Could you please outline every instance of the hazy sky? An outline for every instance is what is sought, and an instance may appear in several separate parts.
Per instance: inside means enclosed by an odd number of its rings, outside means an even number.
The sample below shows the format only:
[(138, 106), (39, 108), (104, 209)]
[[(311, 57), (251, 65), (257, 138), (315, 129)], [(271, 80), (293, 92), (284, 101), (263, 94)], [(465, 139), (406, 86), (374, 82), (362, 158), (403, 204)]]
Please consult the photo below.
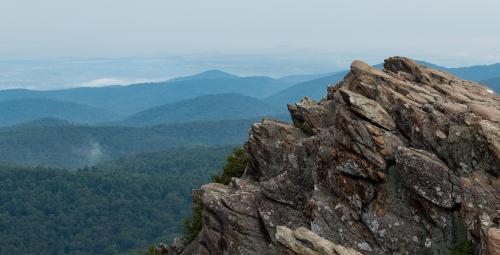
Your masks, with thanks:
[(187, 54), (210, 53), (225, 54), (246, 53), (306, 54), (328, 57), (338, 55), (366, 59), (375, 63), (389, 55), (406, 55), (450, 66), (483, 63), (500, 62), (500, 0), (494, 0), (357, 0), (250, 0), (246, 1), (236, 0), (109, 0), (0, 0), (0, 57), (104, 56), (109, 57), (140, 56), (155, 56), (163, 54)]

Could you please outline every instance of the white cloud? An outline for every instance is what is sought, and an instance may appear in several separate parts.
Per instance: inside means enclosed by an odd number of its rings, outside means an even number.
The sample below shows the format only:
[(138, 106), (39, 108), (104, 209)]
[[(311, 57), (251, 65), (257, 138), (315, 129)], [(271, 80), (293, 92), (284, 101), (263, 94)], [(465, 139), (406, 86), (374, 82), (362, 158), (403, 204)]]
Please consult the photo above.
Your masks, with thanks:
[(128, 79), (108, 78), (100, 78), (98, 79), (97, 79), (79, 84), (78, 83), (78, 87), (100, 87), (116, 85), (127, 85), (140, 83), (157, 82), (162, 80), (148, 79)]

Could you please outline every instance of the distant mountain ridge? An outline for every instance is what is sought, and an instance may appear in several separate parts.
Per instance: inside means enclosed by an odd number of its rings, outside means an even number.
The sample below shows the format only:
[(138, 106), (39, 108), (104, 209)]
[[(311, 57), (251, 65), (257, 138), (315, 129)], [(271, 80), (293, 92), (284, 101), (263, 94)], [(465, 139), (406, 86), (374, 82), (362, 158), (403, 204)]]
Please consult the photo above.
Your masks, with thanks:
[(480, 83), (486, 85), (491, 88), (493, 88), (491, 89), (497, 92), (495, 93), (500, 93), (500, 76), (498, 77), (497, 77), (485, 80), (480, 81)]
[(105, 110), (72, 102), (63, 101), (41, 98), (27, 98), (25, 99), (17, 99), (4, 101), (0, 101), (0, 126), (5, 126), (14, 125), (40, 118), (55, 118), (64, 119), (71, 122), (86, 123), (95, 123), (117, 119), (121, 116), (118, 115)]
[[(198, 120), (218, 119), (252, 118), (257, 111), (259, 116), (286, 111), (286, 103), (296, 103), (306, 95), (317, 100), (321, 99), (324, 95), (325, 88), (330, 84), (335, 84), (344, 77), (347, 71), (332, 73), (297, 75), (292, 75), (274, 79), (269, 77), (259, 76), (242, 77), (218, 70), (209, 70), (204, 72), (189, 76), (175, 78), (164, 82), (136, 84), (125, 86), (112, 86), (96, 88), (81, 88), (47, 91), (40, 91), (17, 89), (0, 91), (0, 126), (16, 125), (20, 123), (42, 118), (56, 118), (65, 119), (71, 122), (90, 124), (101, 123), (113, 123), (120, 118), (124, 120), (121, 124), (137, 125), (169, 123)], [(491, 87), (493, 91), (500, 92), (500, 85), (498, 81), (500, 74), (500, 64), (473, 66), (469, 67), (451, 68), (436, 65), (422, 61), (416, 61), (422, 64), (452, 73), (464, 79), (474, 80)], [(217, 110), (226, 110), (221, 114), (214, 114), (215, 105), (200, 100), (206, 95), (233, 94), (242, 100), (226, 101), (227, 105), (218, 106)], [(382, 69), (382, 65), (378, 64), (374, 66)], [(144, 123), (133, 124), (134, 120)], [(14, 100), (28, 100), (23, 102)], [(247, 106), (242, 107), (245, 101)]]
[(325, 96), (324, 92), (329, 85), (333, 85), (339, 81), (344, 77), (347, 72), (340, 72), (334, 74), (312, 80), (303, 82), (290, 87), (274, 94), (264, 99), (268, 103), (280, 108), (286, 109), (286, 104), (299, 102), (305, 95), (314, 99), (318, 100)]
[(218, 71), (210, 71), (191, 76), (178, 78), (163, 82), (153, 83), (137, 84), (126, 86), (114, 86), (94, 88), (79, 88), (62, 90), (42, 91), (37, 91), (20, 89), (0, 91), (0, 101), (30, 98), (42, 98), (65, 101), (69, 101), (94, 107), (101, 108), (124, 115), (128, 115), (157, 106), (211, 94), (234, 93), (257, 98), (263, 98), (275, 93), (292, 85), (291, 83), (266, 77), (253, 76), (247, 77), (241, 77)]
[(178, 102), (155, 107), (132, 115), (117, 123), (122, 124), (136, 126), (187, 122), (196, 121), (213, 121), (237, 119), (241, 119), (274, 115), (285, 112), (284, 110), (280, 111), (277, 107), (272, 106), (263, 101), (250, 97), (232, 93), (228, 94), (206, 95)]
[(224, 79), (239, 78), (239, 76), (235, 75), (219, 70), (208, 70), (201, 73), (195, 74), (195, 75), (179, 77), (169, 80), (170, 82), (175, 81), (184, 81), (202, 79)]
[(336, 72), (333, 72), (329, 73), (319, 73), (315, 74), (291, 75), (285, 76), (278, 79), (279, 80), (284, 81), (291, 82), (295, 84), (301, 83), (307, 81), (309, 81), (321, 78), (335, 74)]
[(448, 68), (445, 70), (464, 79), (476, 81), (484, 80), (494, 78), (500, 76), (500, 62), (495, 64), (487, 65), (480, 65), (465, 67), (452, 68)]

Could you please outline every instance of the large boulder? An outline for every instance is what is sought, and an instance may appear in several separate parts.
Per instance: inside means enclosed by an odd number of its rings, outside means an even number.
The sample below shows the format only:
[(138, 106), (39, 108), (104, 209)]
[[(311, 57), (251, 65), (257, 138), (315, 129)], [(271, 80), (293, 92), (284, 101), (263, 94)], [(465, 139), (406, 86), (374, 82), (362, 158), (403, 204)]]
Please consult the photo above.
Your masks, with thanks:
[(499, 254), (500, 186), (500, 97), (480, 84), (462, 80), (448, 73), (422, 66), (407, 58), (394, 57), (385, 60), (384, 71), (374, 68), (360, 61), (355, 61), (343, 81), (328, 89), (326, 98), (318, 102), (307, 98), (295, 105), (288, 105), (294, 125), (267, 119), (251, 128), (246, 149), (250, 161), (242, 178), (234, 178), (231, 185), (209, 184), (202, 187), (204, 227), (196, 239), (186, 247), (182, 254), (448, 254), (468, 243), (472, 244), (476, 254)]

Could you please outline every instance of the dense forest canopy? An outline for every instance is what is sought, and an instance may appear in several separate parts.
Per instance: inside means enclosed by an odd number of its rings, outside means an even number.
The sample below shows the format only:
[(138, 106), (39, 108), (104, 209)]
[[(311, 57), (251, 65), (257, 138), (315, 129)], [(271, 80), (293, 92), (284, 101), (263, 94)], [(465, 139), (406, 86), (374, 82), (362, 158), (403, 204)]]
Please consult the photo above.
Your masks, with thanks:
[(246, 139), (249, 127), (261, 119), (259, 117), (254, 119), (213, 121), (143, 127), (93, 126), (69, 124), (46, 123), (50, 125), (39, 124), (38, 122), (20, 126), (0, 129), (0, 162), (8, 162), (15, 165), (32, 166), (44, 166), (74, 169), (100, 163), (121, 157), (140, 153), (160, 151), (173, 148), (201, 146), (223, 146), (241, 144)]
[(62, 169), (40, 168), (0, 167), (0, 254), (124, 254), (142, 250), (151, 244), (170, 240), (180, 234), (180, 222), (191, 212), (191, 189), (209, 181), (211, 176), (218, 172), (222, 167), (225, 159), (232, 151), (233, 147), (221, 147), (217, 148), (197, 147), (197, 148), (174, 150), (128, 157), (111, 162), (104, 163), (97, 168), (85, 168), (74, 172)]

